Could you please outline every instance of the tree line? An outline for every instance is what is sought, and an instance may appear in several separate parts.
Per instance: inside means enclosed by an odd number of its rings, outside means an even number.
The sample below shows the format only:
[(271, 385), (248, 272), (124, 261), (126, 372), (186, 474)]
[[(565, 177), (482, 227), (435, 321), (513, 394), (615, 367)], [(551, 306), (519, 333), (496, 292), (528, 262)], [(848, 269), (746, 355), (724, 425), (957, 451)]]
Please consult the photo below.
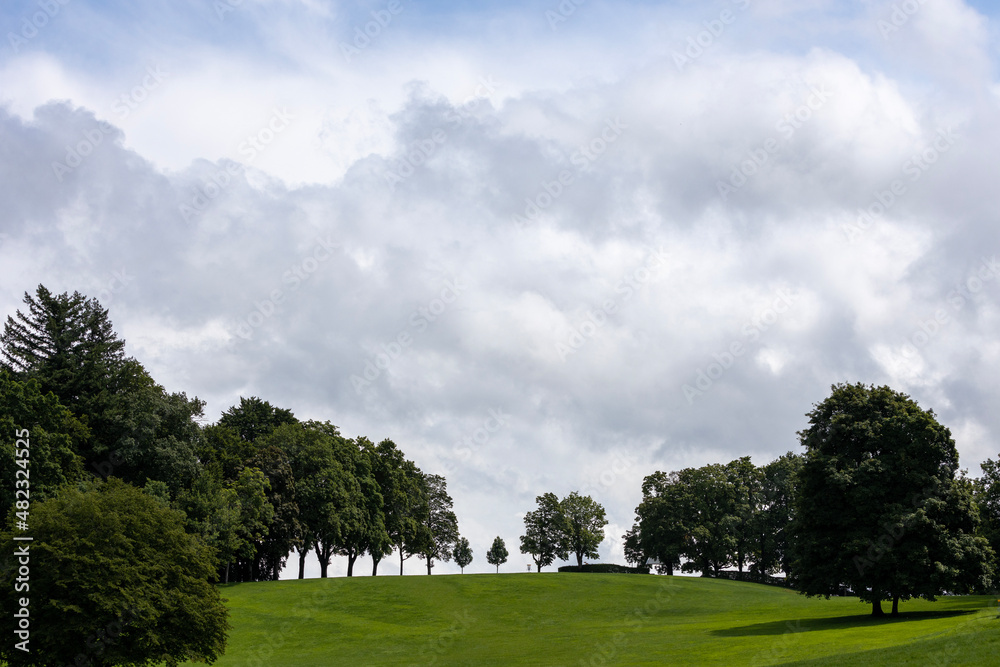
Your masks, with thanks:
[(923, 410), (908, 396), (890, 388), (859, 384), (834, 384), (831, 395), (808, 412), (809, 426), (798, 434), (805, 451), (801, 456), (789, 453), (759, 468), (748, 458), (667, 473), (659, 471), (645, 477), (633, 527), (623, 536), (626, 559), (638, 563), (655, 562), (662, 572), (699, 571), (705, 576), (718, 576), (723, 568), (734, 566), (759, 580), (780, 572), (803, 594), (828, 596), (849, 592), (872, 605), (872, 615), (882, 615), (881, 601), (890, 601), (895, 616), (899, 602), (916, 596), (931, 600), (943, 593), (984, 592), (992, 588), (1000, 551), (1000, 463), (988, 460), (982, 464), (984, 476), (972, 481), (959, 467), (955, 441), (931, 410)]
[[(210, 581), (235, 582), (277, 579), (293, 550), (298, 552), (298, 577), (303, 578), (307, 554), (315, 553), (325, 578), (333, 555), (346, 556), (349, 577), (362, 554), (372, 557), (374, 576), (381, 561), (396, 551), (402, 575), (404, 561), (415, 556), (424, 561), (429, 575), (436, 562), (454, 559), (463, 570), (473, 560), (469, 541), (461, 537), (445, 477), (422, 471), (393, 441), (344, 436), (333, 423), (297, 419), (292, 412), (256, 397), (242, 398), (215, 423), (204, 425), (204, 401), (159, 386), (139, 361), (125, 354), (125, 343), (114, 332), (107, 310), (79, 293), (54, 294), (40, 284), (34, 294), (24, 294), (25, 310), (7, 318), (0, 340), (0, 462), (3, 471), (20, 471), (23, 483), (0, 486), (0, 517), (27, 525), (38, 560), (31, 586), (47, 592), (48, 603), (39, 616), (63, 610), (31, 634), (55, 653), (33, 652), (40, 664), (66, 664), (81, 657), (75, 651), (86, 644), (101, 655), (83, 656), (95, 664), (120, 656), (163, 655), (204, 660), (219, 656), (224, 648), (227, 612)], [(130, 628), (150, 628), (150, 637), (162, 636), (158, 629), (189, 624), (188, 630), (155, 646), (136, 644), (136, 632), (95, 642), (83, 632), (96, 622), (115, 623), (115, 607), (119, 618), (127, 611)], [(7, 554), (0, 570), (4, 608), (14, 608), (12, 579), (18, 568)], [(71, 587), (52, 584), (60, 572), (83, 572)], [(31, 664), (5, 644), (0, 657), (14, 664)], [(43, 626), (80, 641), (44, 639)], [(145, 599), (138, 609), (123, 609), (124, 598)], [(29, 434), (19, 446), (7, 438), (17, 432)], [(167, 576), (183, 563), (184, 574)]]

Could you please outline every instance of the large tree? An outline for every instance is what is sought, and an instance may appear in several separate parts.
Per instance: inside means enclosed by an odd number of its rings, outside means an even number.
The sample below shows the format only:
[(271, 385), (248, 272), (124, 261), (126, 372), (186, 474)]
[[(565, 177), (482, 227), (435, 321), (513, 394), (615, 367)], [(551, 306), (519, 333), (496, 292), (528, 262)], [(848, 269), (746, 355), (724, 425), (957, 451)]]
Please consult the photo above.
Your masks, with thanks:
[(568, 551), (576, 555), (578, 566), (582, 566), (584, 558), (598, 558), (598, 546), (604, 539), (604, 528), (607, 524), (604, 508), (589, 496), (581, 496), (578, 492), (574, 491), (561, 501), (561, 509), (566, 521), (566, 538)]
[(536, 497), (537, 509), (529, 512), (524, 516), (525, 534), (520, 539), (520, 551), (531, 555), (536, 565), (536, 569), (540, 572), (543, 566), (551, 565), (557, 557), (565, 561), (568, 557), (568, 546), (567, 535), (569, 527), (560, 502), (556, 495), (550, 492)]
[(888, 387), (858, 385), (833, 385), (831, 395), (808, 413), (810, 426), (799, 434), (806, 451), (796, 499), (794, 577), (802, 594), (830, 596), (846, 585), (864, 602), (872, 603), (872, 615), (882, 616), (881, 601), (892, 600), (892, 614), (898, 614), (898, 601), (920, 596), (930, 600), (945, 590), (959, 592), (984, 585), (989, 574), (990, 549), (984, 539), (975, 535), (978, 519), (969, 484), (957, 478), (958, 454), (949, 430), (937, 421), (932, 411), (921, 409), (911, 398)]
[(29, 312), (17, 311), (15, 316), (8, 316), (0, 342), (0, 364), (21, 378), (38, 380), (44, 392), (53, 391), (62, 403), (78, 414), (87, 414), (95, 412), (95, 403), (103, 398), (116, 379), (121, 364), (125, 361), (124, 344), (114, 333), (106, 310), (94, 299), (89, 299), (77, 292), (56, 295), (40, 284), (34, 296), (26, 292), (23, 298)]
[(283, 424), (297, 423), (296, 419), (291, 411), (273, 406), (268, 402), (255, 396), (248, 398), (241, 397), (239, 405), (231, 407), (222, 414), (218, 424), (234, 431), (245, 441), (254, 442), (263, 436), (268, 435)]
[(509, 555), (503, 539), (498, 535), (493, 542), (486, 556), (488, 563), (495, 565), (497, 569), (497, 574), (499, 571), (499, 566), (507, 562), (508, 556)]
[(459, 538), (457, 517), (453, 509), (453, 500), (447, 492), (446, 480), (443, 476), (434, 474), (425, 474), (422, 479), (427, 500), (427, 510), (424, 522), (426, 542), (420, 554), (426, 559), (427, 575), (431, 574), (435, 559), (446, 562), (450, 560), (456, 543)]
[[(177, 664), (186, 660), (213, 661), (223, 654), (228, 627), (227, 611), (214, 584), (215, 564), (210, 548), (197, 537), (185, 532), (183, 515), (123, 481), (113, 479), (84, 490), (68, 487), (55, 497), (32, 505), (30, 520), (31, 542), (13, 542), (11, 533), (0, 534), (4, 545), (24, 545), (30, 564), (30, 591), (15, 591), (16, 567), (0, 573), (0, 603), (5, 640), (0, 645), (0, 657), (11, 665), (51, 666), (72, 664), (113, 665)], [(14, 649), (14, 610), (20, 608), (17, 598), (30, 599), (30, 653)]]

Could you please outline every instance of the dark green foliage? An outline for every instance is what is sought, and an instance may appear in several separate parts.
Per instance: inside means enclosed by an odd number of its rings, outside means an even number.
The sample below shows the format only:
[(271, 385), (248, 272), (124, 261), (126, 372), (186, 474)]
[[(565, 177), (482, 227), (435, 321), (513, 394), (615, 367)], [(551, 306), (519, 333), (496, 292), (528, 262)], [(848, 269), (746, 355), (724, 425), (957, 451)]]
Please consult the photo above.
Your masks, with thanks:
[(501, 565), (506, 563), (509, 555), (503, 539), (499, 536), (497, 536), (492, 544), (490, 549), (487, 553), (487, 562), (496, 566), (498, 574), (500, 564)]
[(553, 493), (546, 493), (536, 497), (537, 509), (526, 514), (524, 518), (526, 533), (520, 539), (521, 544), (520, 551), (531, 555), (539, 573), (544, 566), (552, 565), (556, 557), (563, 560), (568, 559), (568, 545), (567, 534), (570, 529), (559, 500)]
[(807, 595), (832, 595), (845, 584), (862, 600), (873, 604), (873, 615), (881, 615), (881, 600), (892, 600), (894, 614), (899, 601), (919, 596), (931, 600), (944, 591), (960, 592), (984, 585), (989, 573), (990, 550), (985, 540), (975, 535), (979, 517), (972, 500), (971, 483), (957, 478), (958, 454), (949, 431), (907, 396), (884, 386), (834, 385), (832, 394), (809, 413), (810, 427), (799, 434), (806, 451), (797, 490), (793, 573), (797, 587)]
[(599, 573), (612, 574), (650, 574), (650, 567), (630, 567), (616, 564), (604, 563), (597, 563), (595, 564), (586, 564), (574, 566), (572, 565), (559, 567), (557, 572)]
[[(80, 655), (94, 665), (126, 665), (177, 664), (188, 659), (213, 661), (224, 652), (228, 627), (227, 612), (217, 588), (210, 583), (215, 571), (212, 550), (196, 537), (185, 533), (182, 514), (166, 507), (162, 502), (114, 478), (84, 490), (66, 488), (57, 496), (31, 506), (30, 591), (23, 593), (14, 592), (14, 570), (4, 571), (0, 577), (0, 593), (5, 641), (0, 644), (0, 655), (12, 665), (48, 666), (74, 664)], [(31, 614), (30, 654), (13, 649), (12, 614), (16, 597), (29, 597)], [(0, 535), (5, 545), (14, 545), (9, 532)]]
[(89, 437), (89, 432), (53, 394), (42, 394), (37, 380), (17, 381), (6, 371), (0, 369), (0, 470), (11, 471), (9, 477), (5, 474), (0, 494), (0, 518), (6, 519), (15, 499), (14, 477), (15, 463), (15, 445), (18, 431), (26, 430), (28, 445), (25, 465), (30, 475), (30, 499), (36, 501), (43, 500), (54, 495), (61, 485), (82, 480), (84, 476), (82, 457), (77, 454), (81, 446)]
[(239, 405), (230, 408), (222, 414), (218, 424), (230, 429), (246, 442), (255, 442), (260, 438), (268, 435), (283, 424), (296, 423), (296, 419), (290, 410), (274, 407), (268, 402), (256, 397), (245, 398), (241, 396)]

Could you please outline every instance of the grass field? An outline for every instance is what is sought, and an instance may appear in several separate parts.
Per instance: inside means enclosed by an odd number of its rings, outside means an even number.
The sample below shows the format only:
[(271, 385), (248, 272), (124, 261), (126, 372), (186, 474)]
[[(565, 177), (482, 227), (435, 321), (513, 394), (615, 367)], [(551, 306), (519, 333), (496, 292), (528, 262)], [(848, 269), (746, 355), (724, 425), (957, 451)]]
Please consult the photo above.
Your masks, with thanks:
[(981, 665), (1000, 664), (1000, 628), (995, 597), (947, 597), (933, 603), (918, 600), (901, 603), (898, 619), (872, 620), (869, 607), (854, 598), (810, 599), (780, 588), (721, 580), (663, 576), (545, 573), (391, 577), (383, 576), (235, 584), (221, 587), (231, 610), (232, 629), (226, 655), (217, 665), (329, 666), (334, 665), (564, 665)]

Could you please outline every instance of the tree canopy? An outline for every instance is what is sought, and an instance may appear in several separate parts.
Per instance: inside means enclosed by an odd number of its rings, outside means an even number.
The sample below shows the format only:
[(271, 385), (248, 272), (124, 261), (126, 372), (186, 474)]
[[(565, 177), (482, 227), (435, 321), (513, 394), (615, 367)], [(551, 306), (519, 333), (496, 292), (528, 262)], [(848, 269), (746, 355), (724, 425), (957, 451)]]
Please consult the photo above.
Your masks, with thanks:
[(899, 601), (919, 596), (931, 600), (945, 590), (959, 592), (986, 585), (991, 552), (984, 538), (975, 536), (979, 515), (972, 501), (971, 485), (956, 477), (959, 456), (949, 430), (938, 423), (932, 411), (921, 409), (910, 397), (886, 387), (840, 384), (808, 414), (810, 426), (799, 434), (806, 451), (799, 478), (794, 526), (794, 576), (801, 593), (830, 596), (846, 586), (864, 602), (872, 603), (872, 615), (882, 615), (881, 601), (891, 600), (896, 615)]
[[(12, 665), (54, 665), (77, 664), (78, 657), (96, 665), (177, 664), (189, 659), (211, 661), (223, 654), (228, 626), (227, 612), (218, 590), (210, 583), (216, 574), (213, 550), (197, 537), (185, 532), (183, 515), (121, 480), (93, 483), (86, 489), (65, 488), (58, 496), (31, 505), (31, 542), (27, 543), (31, 568), (30, 591), (14, 592), (15, 568), (0, 575), (0, 601), (4, 610), (16, 609), (15, 597), (30, 597), (31, 608), (30, 654), (15, 650), (11, 641), (0, 643), (0, 656)], [(10, 638), (14, 617), (5, 611), (2, 622)], [(6, 544), (13, 544), (10, 532), (0, 535)]]

